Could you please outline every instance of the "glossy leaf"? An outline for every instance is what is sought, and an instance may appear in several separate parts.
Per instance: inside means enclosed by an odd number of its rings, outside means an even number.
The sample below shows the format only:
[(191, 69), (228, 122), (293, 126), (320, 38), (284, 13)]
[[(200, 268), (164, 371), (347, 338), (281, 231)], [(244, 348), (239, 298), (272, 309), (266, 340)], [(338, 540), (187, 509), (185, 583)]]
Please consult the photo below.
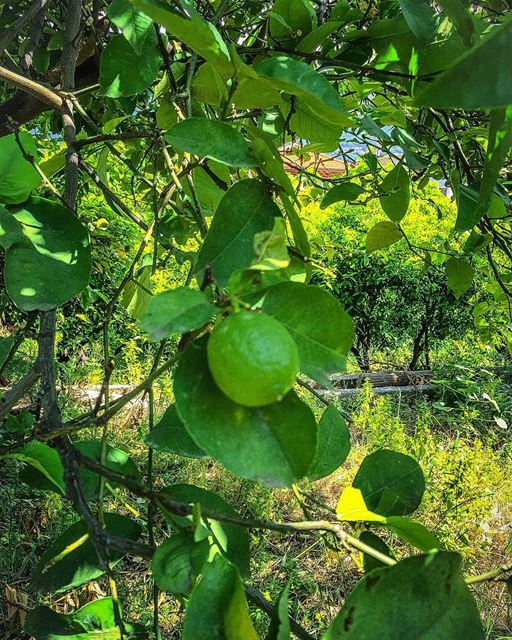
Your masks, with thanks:
[(174, 124), (165, 135), (166, 140), (177, 150), (187, 152), (201, 157), (208, 158), (233, 167), (249, 167), (256, 166), (256, 160), (250, 152), (249, 146), (239, 131), (227, 123), (206, 118), (193, 117)]
[(390, 221), (383, 221), (375, 224), (368, 232), (366, 238), (366, 250), (369, 253), (385, 248), (394, 244), (403, 238), (402, 233), (398, 225)]
[[(213, 534), (215, 543), (230, 562), (236, 566), (242, 576), (248, 576), (250, 569), (250, 553), (249, 536), (247, 530), (237, 525), (216, 520), (210, 516), (205, 517)], [(178, 502), (196, 505), (200, 505), (201, 513), (208, 512), (235, 518), (241, 517), (234, 508), (220, 496), (211, 491), (192, 485), (182, 484), (170, 485), (162, 490), (163, 494)], [(180, 526), (186, 526), (190, 523), (180, 516), (173, 516), (173, 520)]]
[(152, 558), (151, 568), (154, 581), (161, 590), (183, 595), (189, 595), (197, 577), (201, 572), (209, 554), (210, 545), (207, 539), (195, 541), (191, 532), (181, 532), (171, 536), (158, 546)]
[(382, 640), (394, 640), (399, 637), (421, 640), (437, 640), (441, 638), (458, 638), (466, 640), (483, 640), (484, 636), (481, 620), (473, 597), (460, 574), (460, 556), (454, 553), (437, 552), (405, 559), (392, 567), (377, 569), (368, 573), (349, 596), (339, 614), (321, 640), (361, 640), (365, 638), (378, 638)]
[[(81, 585), (102, 575), (103, 571), (98, 560), (95, 549), (87, 534), (85, 526), (81, 520), (73, 524), (51, 544), (32, 573), (31, 588), (37, 591), (58, 593)], [(105, 513), (105, 520), (106, 529), (110, 534), (119, 536), (136, 541), (141, 534), (141, 527), (129, 518), (113, 513)], [(110, 551), (110, 558), (113, 564), (117, 563), (121, 559), (123, 554), (117, 551)]]
[(208, 300), (203, 292), (185, 287), (180, 287), (161, 293), (151, 298), (145, 309), (141, 319), (141, 324), (150, 335), (151, 339), (156, 341), (200, 328), (209, 321), (216, 312), (216, 308)]
[(152, 27), (148, 32), (140, 53), (136, 52), (128, 40), (123, 36), (115, 36), (109, 41), (102, 54), (101, 59), (99, 80), (101, 94), (111, 98), (116, 98), (136, 95), (147, 89), (157, 77), (162, 62), (161, 53), (158, 47), (156, 35)]
[[(11, 134), (0, 138), (0, 203), (17, 204), (26, 200), (30, 194), (41, 182), (41, 178), (35, 168), (25, 157), (17, 142), (15, 135)], [(37, 149), (33, 138), (29, 133), (19, 132), (19, 140), (26, 155), (37, 159)]]
[(33, 440), (14, 452), (7, 454), (0, 455), (0, 458), (11, 458), (19, 460), (28, 464), (41, 474), (46, 481), (41, 488), (49, 488), (54, 491), (63, 495), (65, 494), (65, 490), (63, 478), (63, 466), (58, 452), (45, 443), (39, 441)]
[(183, 640), (252, 640), (259, 640), (251, 621), (242, 584), (236, 568), (218, 553), (206, 566), (202, 578), (194, 588), (187, 606), (182, 636)]
[[(100, 640), (121, 640), (121, 631), (116, 623), (112, 598), (108, 597), (91, 601), (74, 612), (63, 614), (59, 614), (46, 606), (40, 605), (29, 611), (24, 627), (24, 631), (32, 636), (37, 640), (86, 640), (93, 638)], [(134, 625), (124, 622), (124, 633), (129, 634), (130, 638), (142, 640), (147, 637), (147, 632), (139, 625)]]
[(110, 21), (114, 23), (122, 32), (125, 39), (129, 42), (136, 54), (141, 54), (143, 50), (143, 46), (148, 36), (148, 32), (153, 29), (153, 21), (145, 14), (136, 10), (129, 0), (113, 0), (108, 7), (107, 11), (107, 15)]
[(176, 406), (173, 404), (166, 410), (158, 424), (148, 433), (145, 439), (146, 444), (155, 450), (191, 458), (199, 458), (206, 457), (206, 453), (197, 446), (188, 433), (177, 411)]
[(445, 269), (449, 288), (452, 290), (456, 298), (460, 298), (464, 293), (470, 289), (473, 283), (474, 274), (474, 270), (467, 260), (460, 258), (451, 257), (445, 264)]
[(174, 37), (183, 42), (207, 61), (212, 64), (225, 80), (234, 74), (235, 68), (233, 64), (227, 47), (215, 26), (201, 17), (192, 4), (184, 0), (177, 2), (183, 10), (179, 12), (174, 8), (160, 0), (130, 0), (134, 6), (151, 17), (153, 21), (166, 27), (167, 31)]
[(270, 288), (263, 302), (263, 310), (283, 323), (296, 342), (299, 351), (301, 371), (321, 384), (329, 384), (328, 374), (343, 370), (352, 344), (354, 329), (352, 320), (333, 296), (319, 287), (290, 282), (276, 285)]
[(512, 104), (512, 79), (509, 72), (509, 66), (512, 55), (512, 20), (509, 16), (502, 25), (492, 28), (489, 34), (453, 65), (441, 74), (417, 95), (417, 103), (444, 109), (484, 109), (502, 107)]
[(436, 537), (422, 524), (405, 516), (387, 516), (385, 526), (389, 529), (405, 542), (422, 551), (425, 552), (440, 548), (440, 544)]
[(365, 192), (365, 189), (358, 184), (353, 182), (345, 182), (335, 186), (329, 190), (322, 200), (320, 208), (324, 209), (331, 205), (341, 201), (355, 201), (361, 194)]
[(351, 448), (350, 433), (346, 424), (343, 418), (335, 406), (331, 404), (325, 410), (319, 422), (316, 454), (307, 476), (312, 480), (317, 480), (329, 475), (342, 465), (349, 453)]
[(281, 402), (254, 409), (235, 404), (220, 391), (214, 382), (208, 368), (204, 342), (190, 346), (180, 361), (176, 372), (174, 389), (178, 411), (189, 433), (200, 448), (220, 462), (231, 472), (241, 477), (258, 481), (270, 487), (289, 486), (308, 472), (315, 451), (317, 426), (310, 408), (299, 399), (293, 391), (289, 392)]
[(0, 208), (0, 245), (6, 249), (4, 278), (8, 294), (20, 309), (25, 311), (38, 310), (47, 310), (60, 306), (79, 293), (87, 286), (91, 269), (91, 252), (87, 230), (71, 212), (60, 204), (41, 198), (33, 197), (21, 206), (5, 209)]
[(403, 14), (408, 25), (416, 37), (418, 43), (421, 47), (425, 46), (432, 36), (436, 28), (436, 16), (428, 0), (400, 0), (400, 4)]
[(272, 199), (267, 188), (263, 183), (253, 179), (246, 179), (235, 183), (226, 193), (219, 204), (206, 237), (197, 257), (196, 272), (200, 272), (208, 265), (219, 286), (225, 286), (234, 270), (250, 267), (255, 257), (254, 246), (254, 234), (265, 231), (271, 231), (274, 225), (274, 218), (280, 216), (279, 209)]
[(381, 449), (367, 456), (361, 464), (352, 484), (353, 487), (360, 490), (366, 504), (371, 511), (384, 516), (409, 514), (416, 510), (420, 503), (425, 489), (425, 482), (422, 470), (416, 461), (411, 456), (387, 449)]
[(320, 74), (303, 62), (284, 56), (276, 56), (257, 62), (254, 68), (260, 76), (270, 79), (276, 88), (294, 95), (300, 98), (322, 117), (334, 124), (345, 125), (351, 124), (351, 120), (342, 108), (338, 94), (332, 85)]
[(402, 165), (396, 165), (386, 176), (381, 184), (381, 195), (379, 199), (382, 209), (392, 221), (398, 223), (403, 219), (407, 212), (410, 201), (410, 180), (409, 175)]
[(289, 585), (287, 585), (282, 591), (276, 606), (271, 616), (270, 625), (266, 640), (291, 640), (290, 620), (288, 611), (289, 607)]

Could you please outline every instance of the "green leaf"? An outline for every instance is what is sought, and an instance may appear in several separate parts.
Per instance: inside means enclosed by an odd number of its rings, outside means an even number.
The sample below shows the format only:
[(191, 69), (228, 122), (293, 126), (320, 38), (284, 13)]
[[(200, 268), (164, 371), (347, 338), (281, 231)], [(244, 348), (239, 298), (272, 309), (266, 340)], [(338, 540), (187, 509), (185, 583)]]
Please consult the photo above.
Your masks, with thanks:
[(394, 640), (398, 638), (422, 640), (458, 639), (471, 640), (484, 640), (484, 635), (479, 613), (472, 595), (460, 574), (460, 555), (441, 551), (405, 559), (392, 567), (377, 569), (366, 575), (348, 597), (343, 607), (326, 633), (322, 636), (322, 640), (360, 640), (368, 638), (378, 638), (382, 640)]
[[(225, 555), (227, 559), (237, 567), (242, 576), (248, 576), (250, 571), (250, 549), (249, 536), (247, 530), (234, 524), (218, 521), (208, 516), (207, 521), (219, 550)], [(212, 492), (193, 485), (182, 484), (170, 485), (162, 490), (163, 494), (176, 501), (187, 504), (200, 505), (202, 513), (207, 511), (229, 517), (240, 518), (238, 512), (220, 496)], [(186, 518), (173, 516), (173, 520), (180, 526), (189, 526), (189, 522)]]
[(152, 340), (156, 341), (200, 328), (211, 319), (217, 310), (208, 300), (203, 292), (185, 287), (178, 288), (161, 293), (151, 299), (147, 305), (141, 319), (141, 323), (145, 330), (149, 333)]
[(177, 123), (171, 127), (164, 137), (175, 149), (214, 160), (226, 165), (236, 167), (252, 167), (258, 164), (250, 152), (249, 146), (239, 131), (225, 122), (206, 118), (192, 117)]
[[(377, 535), (370, 531), (363, 531), (359, 537), (359, 540), (373, 549), (389, 557), (393, 557), (388, 545)], [(370, 572), (377, 568), (387, 567), (387, 565), (367, 553), (362, 552), (363, 566), (366, 573)]]
[(468, 186), (464, 185), (459, 186), (457, 197), (457, 216), (455, 226), (455, 231), (466, 231), (472, 229), (478, 222), (481, 217), (479, 209), (479, 190), (477, 184)]
[[(11, 134), (0, 138), (0, 202), (8, 204), (17, 204), (25, 201), (33, 190), (40, 184), (41, 178), (30, 162), (26, 159), (17, 143), (15, 135)], [(35, 142), (30, 134), (21, 131), (19, 138), (25, 153), (37, 160), (37, 152)]]
[(271, 231), (274, 225), (274, 218), (280, 216), (279, 209), (272, 199), (266, 185), (254, 179), (246, 179), (235, 183), (226, 193), (220, 202), (197, 258), (196, 274), (208, 266), (219, 286), (224, 287), (235, 270), (249, 267), (255, 258), (253, 242), (255, 234), (264, 231)]
[(65, 489), (63, 478), (63, 466), (59, 455), (56, 450), (44, 443), (39, 441), (33, 440), (14, 452), (7, 454), (0, 455), (0, 458), (11, 458), (19, 460), (30, 465), (48, 481), (45, 487), (64, 495)]
[(251, 265), (250, 269), (260, 271), (272, 271), (286, 268), (290, 262), (290, 258), (287, 247), (287, 240), (285, 224), (283, 218), (274, 218), (274, 228), (270, 231), (265, 231), (255, 234), (254, 239), (254, 250), (256, 255), (255, 262)]
[(220, 462), (231, 472), (243, 478), (254, 480), (271, 487), (289, 486), (306, 474), (314, 456), (317, 426), (312, 412), (291, 390), (281, 402), (253, 409), (233, 403), (219, 390), (212, 379), (207, 362), (205, 343), (191, 345), (181, 359), (176, 372), (174, 389), (178, 411), (189, 433), (200, 448)]
[(383, 210), (393, 222), (399, 223), (406, 214), (410, 203), (410, 179), (408, 173), (400, 163), (394, 167), (386, 176), (381, 184), (381, 188), (382, 194), (379, 198), (380, 203)]
[(346, 459), (350, 451), (351, 446), (350, 433), (343, 418), (334, 405), (329, 405), (325, 410), (319, 422), (316, 453), (311, 467), (308, 472), (308, 477), (312, 480), (317, 480), (333, 473)]
[(319, 26), (305, 36), (299, 43), (296, 50), (300, 53), (312, 53), (319, 47), (324, 44), (326, 39), (332, 34), (338, 31), (342, 25), (342, 22), (330, 21)]
[(189, 595), (198, 576), (201, 572), (209, 554), (210, 546), (208, 540), (204, 539), (196, 542), (192, 533), (187, 530), (173, 535), (158, 546), (153, 556), (151, 567), (154, 581), (161, 590), (176, 594)]
[(399, 515), (407, 515), (416, 510), (420, 503), (425, 489), (425, 482), (422, 470), (416, 461), (410, 456), (394, 451), (386, 449), (381, 449), (365, 457), (353, 481), (352, 486), (360, 490), (367, 506), (371, 511), (384, 516)]
[(345, 182), (331, 188), (321, 201), (320, 209), (324, 209), (331, 205), (341, 201), (355, 201), (363, 193), (365, 193), (365, 189), (356, 183), (352, 182)]
[(443, 11), (455, 27), (466, 46), (471, 46), (475, 37), (475, 28), (471, 14), (469, 10), (469, 5), (463, 0), (437, 0), (437, 4), (441, 7)]
[(235, 567), (218, 553), (211, 563), (207, 564), (202, 577), (193, 590), (186, 611), (182, 636), (183, 640), (251, 640), (259, 640), (251, 621), (242, 584)]
[(143, 51), (143, 46), (148, 35), (149, 30), (153, 28), (153, 21), (145, 14), (135, 10), (129, 0), (113, 0), (107, 10), (107, 16), (122, 32), (124, 37), (131, 45), (136, 54), (141, 54)]
[(407, 543), (424, 552), (440, 548), (440, 544), (436, 537), (431, 533), (420, 523), (404, 516), (387, 516), (385, 526), (391, 530), (396, 535)]
[(141, 53), (137, 53), (125, 37), (120, 35), (114, 36), (109, 42), (102, 53), (100, 67), (100, 76), (99, 81), (101, 94), (111, 98), (136, 95), (147, 89), (157, 77), (162, 62), (161, 53), (158, 47), (156, 33), (150, 28), (142, 45)]
[(307, 0), (276, 0), (273, 5), (270, 15), (270, 33), (272, 38), (276, 40), (279, 44), (285, 44), (289, 41), (291, 35), (291, 43), (295, 37), (301, 37), (309, 33), (316, 24), (316, 15), (311, 6)]
[[(60, 537), (56, 539), (42, 556), (32, 575), (31, 586), (34, 590), (42, 592), (54, 592), (58, 593), (78, 586), (101, 576), (104, 572), (99, 563), (94, 546), (88, 536), (83, 521), (78, 521), (69, 527)], [(105, 513), (105, 524), (106, 530), (109, 534), (116, 535), (135, 541), (139, 538), (142, 529), (138, 524), (126, 517), (113, 513)], [(113, 564), (117, 563), (123, 556), (122, 552), (110, 551), (110, 559)]]
[(263, 60), (254, 65), (254, 69), (260, 76), (270, 79), (275, 88), (294, 95), (300, 98), (320, 116), (334, 125), (348, 126), (353, 123), (351, 119), (342, 108), (338, 93), (331, 83), (319, 73), (303, 62), (284, 56), (275, 56)]
[(186, 457), (193, 458), (199, 458), (206, 457), (206, 454), (197, 446), (188, 433), (177, 411), (176, 405), (172, 404), (164, 413), (160, 421), (148, 434), (145, 439), (146, 444), (153, 449)]
[(368, 254), (392, 245), (402, 239), (402, 233), (399, 227), (394, 222), (388, 221), (382, 221), (375, 224), (368, 232), (366, 238), (366, 249)]
[[(37, 640), (87, 640), (93, 638), (100, 640), (121, 640), (121, 632), (116, 623), (112, 598), (108, 597), (92, 601), (72, 613), (60, 614), (45, 606), (38, 606), (28, 612), (24, 627), (24, 631), (32, 636)], [(139, 625), (134, 625), (124, 622), (123, 625), (125, 634), (129, 634), (130, 638), (142, 640), (147, 637), (147, 632)]]
[(502, 25), (492, 28), (487, 36), (420, 92), (417, 97), (417, 104), (446, 109), (460, 108), (471, 110), (505, 107), (512, 103), (512, 79), (509, 72), (512, 53), (512, 19), (509, 15)]
[(195, 9), (192, 4), (183, 0), (178, 0), (183, 12), (177, 11), (161, 0), (130, 0), (134, 6), (147, 14), (155, 22), (164, 26), (171, 35), (184, 43), (211, 64), (224, 79), (231, 78), (236, 71), (228, 49), (214, 25), (203, 19)]
[(15, 335), (0, 337), (0, 367), (3, 366), (8, 357), (15, 340)]
[(424, 47), (430, 40), (436, 28), (436, 16), (428, 0), (400, 0), (400, 4), (405, 20), (416, 38), (420, 47)]
[(445, 264), (445, 269), (449, 287), (453, 292), (457, 299), (461, 297), (464, 293), (470, 289), (473, 283), (474, 274), (474, 270), (467, 260), (460, 258), (451, 257)]
[(6, 249), (4, 278), (8, 294), (20, 309), (25, 311), (40, 310), (44, 311), (60, 306), (79, 293), (88, 285), (91, 268), (91, 252), (87, 230), (71, 212), (60, 204), (41, 198), (33, 197), (22, 205), (6, 209), (0, 208), (0, 245)]
[[(107, 444), (105, 455), (105, 466), (110, 469), (136, 480), (140, 479), (140, 475), (137, 466), (128, 453), (116, 447)], [(100, 484), (100, 478), (98, 474), (86, 468), (82, 468), (80, 472), (80, 478), (85, 497), (89, 500), (93, 500), (97, 498)], [(95, 461), (99, 462), (100, 458), (101, 444), (101, 440), (86, 440), (75, 442), (74, 445), (79, 452)], [(118, 483), (108, 480), (109, 484), (114, 487), (119, 486)]]
[(478, 204), (478, 213), (482, 215), (485, 214), (498, 179), (499, 173), (505, 162), (508, 154), (512, 145), (512, 106), (505, 109), (498, 109), (491, 112), (490, 116), (488, 140), (486, 151), (486, 156), (480, 188)]
[(307, 375), (321, 384), (330, 384), (328, 374), (341, 371), (345, 368), (346, 360), (352, 344), (354, 333), (354, 326), (350, 317), (332, 295), (319, 287), (293, 282), (284, 282), (270, 288), (263, 302), (263, 310), (284, 324), (296, 342), (299, 351), (301, 370)]
[(289, 585), (288, 583), (281, 593), (277, 605), (272, 614), (268, 633), (265, 640), (291, 640), (290, 620), (288, 611), (289, 607)]
[(123, 292), (122, 300), (122, 304), (130, 316), (139, 320), (152, 297), (151, 292), (151, 279), (152, 265), (144, 265), (136, 271), (135, 275), (126, 285)]

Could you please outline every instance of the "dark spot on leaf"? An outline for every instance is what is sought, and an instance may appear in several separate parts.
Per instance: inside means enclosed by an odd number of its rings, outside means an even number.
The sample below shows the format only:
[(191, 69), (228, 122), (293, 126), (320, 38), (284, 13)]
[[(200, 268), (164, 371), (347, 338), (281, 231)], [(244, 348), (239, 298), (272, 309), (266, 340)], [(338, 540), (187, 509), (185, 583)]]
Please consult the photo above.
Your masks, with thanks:
[(379, 581), (381, 576), (379, 575), (373, 575), (375, 576), (370, 575), (366, 580), (365, 585), (366, 590), (371, 590)]
[(344, 630), (348, 632), (353, 623), (354, 619), (354, 613), (355, 609), (352, 605), (348, 611), (347, 615), (344, 621)]

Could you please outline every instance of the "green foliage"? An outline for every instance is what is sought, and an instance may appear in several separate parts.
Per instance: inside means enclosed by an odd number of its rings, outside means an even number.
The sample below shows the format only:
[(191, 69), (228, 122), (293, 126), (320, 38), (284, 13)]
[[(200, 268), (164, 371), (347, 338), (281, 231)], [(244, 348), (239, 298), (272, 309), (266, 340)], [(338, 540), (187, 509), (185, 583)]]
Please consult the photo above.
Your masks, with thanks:
[(477, 609), (471, 594), (459, 573), (460, 557), (446, 552), (435, 552), (431, 554), (405, 559), (394, 567), (372, 570), (359, 584), (349, 597), (332, 625), (324, 636), (322, 640), (336, 640), (340, 638), (363, 638), (367, 634), (391, 640), (399, 627), (407, 636), (434, 640), (443, 637), (457, 637), (475, 640), (484, 638)]
[[(31, 589), (46, 593), (67, 592), (104, 576), (112, 595), (66, 615), (40, 607), (31, 611), (26, 630), (37, 638), (116, 638), (139, 631), (123, 625), (113, 569), (126, 553), (152, 562), (154, 634), (159, 639), (159, 588), (177, 595), (184, 609), (183, 640), (258, 639), (240, 576), (250, 579), (249, 529), (318, 535), (311, 549), (342, 542), (333, 554), (359, 550), (350, 556), (368, 571), (348, 597), (324, 638), (484, 637), (475, 602), (460, 574), (460, 555), (438, 549), (468, 539), (460, 521), (451, 519), (455, 535), (408, 518), (440, 490), (449, 512), (457, 511), (459, 495), (434, 473), (465, 463), (465, 477), (479, 477), (473, 465), (433, 446), (434, 437), (423, 423), (415, 441), (366, 389), (350, 429), (365, 424), (354, 441), (337, 407), (328, 406), (319, 420), (309, 394), (324, 398), (312, 385), (328, 385), (354, 354), (361, 369), (370, 369), (370, 348), (410, 350), (412, 369), (449, 335), (466, 332), (472, 307), (480, 336), (512, 354), (509, 156), (511, 144), (510, 19), (501, 2), (468, 4), (457, 0), (385, 0), (379, 3), (277, 0), (273, 3), (115, 0), (103, 6), (84, 0), (75, 16), (70, 7), (49, 5), (36, 14), (27, 2), (2, 6), (3, 44), (13, 70), (3, 69), (0, 146), (1, 323), (21, 332), (2, 345), (3, 373), (23, 372), (2, 400), (1, 454), (9, 465), (26, 464), (18, 477), (38, 489), (52, 489), (49, 501), (67, 500), (80, 517), (53, 540), (32, 573)], [(240, 480), (239, 487), (293, 488), (306, 522), (261, 522), (207, 490), (167, 480), (186, 466), (202, 469), (207, 482), (222, 467)], [(473, 396), (489, 405), (494, 426), (505, 431), (510, 406), (458, 375), (452, 390), (444, 380), (431, 411), (467, 419)], [(337, 511), (295, 485), (342, 473), (350, 465), (355, 474), (336, 487)], [(65, 389), (88, 378), (98, 384), (99, 394), (88, 410), (66, 401)], [(268, 638), (289, 639), (289, 592), (283, 585)], [(115, 418), (142, 391), (150, 430), (137, 414), (117, 424)], [(125, 449), (124, 438), (149, 445), (144, 475)], [(186, 458), (159, 478), (154, 462), (159, 452)], [(430, 182), (443, 180), (455, 195), (457, 212)], [(317, 151), (339, 154), (345, 166), (332, 172)], [(33, 394), (34, 418), (16, 414), (18, 402)], [(104, 427), (99, 440), (79, 440), (82, 429)], [(110, 382), (128, 380), (133, 388), (114, 395)], [(167, 409), (155, 426), (157, 396)], [(360, 452), (359, 441), (372, 437), (370, 454)], [(121, 447), (108, 443), (115, 432)]]

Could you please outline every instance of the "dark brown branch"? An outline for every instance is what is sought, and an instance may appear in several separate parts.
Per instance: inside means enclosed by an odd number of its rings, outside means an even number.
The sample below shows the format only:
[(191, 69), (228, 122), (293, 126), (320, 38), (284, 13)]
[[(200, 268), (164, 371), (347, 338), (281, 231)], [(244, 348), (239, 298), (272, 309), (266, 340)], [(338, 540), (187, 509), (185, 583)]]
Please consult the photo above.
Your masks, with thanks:
[(19, 400), (32, 388), (39, 378), (40, 373), (35, 365), (29, 372), (0, 399), (0, 420), (4, 418)]

